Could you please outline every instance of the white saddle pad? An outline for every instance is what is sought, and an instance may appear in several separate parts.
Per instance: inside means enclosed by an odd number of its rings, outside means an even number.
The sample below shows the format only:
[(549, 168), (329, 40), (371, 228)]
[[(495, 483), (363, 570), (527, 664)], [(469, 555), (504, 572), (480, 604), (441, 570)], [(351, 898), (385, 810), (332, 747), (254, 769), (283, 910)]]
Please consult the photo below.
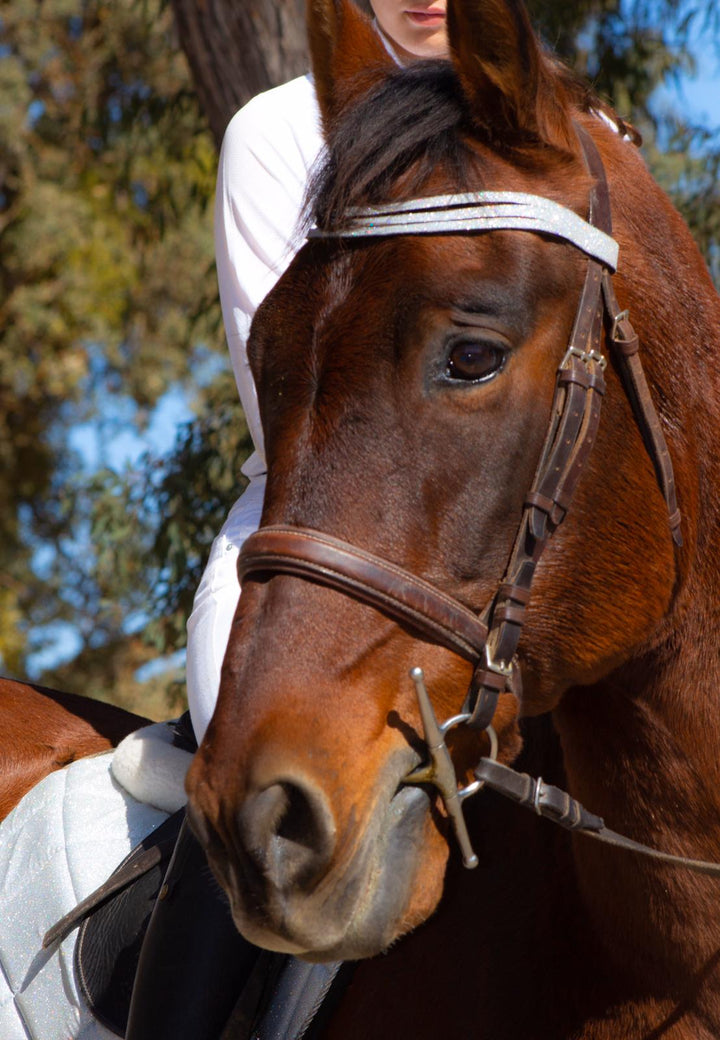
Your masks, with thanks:
[[(167, 725), (151, 726), (121, 744), (118, 751), (83, 759), (43, 779), (0, 825), (0, 1040), (110, 1040), (115, 1035), (95, 1020), (83, 1002), (74, 977), (75, 930), (59, 945), (42, 951), (42, 937), (49, 928), (106, 880), (133, 847), (184, 803), (183, 780), (192, 756), (171, 746)], [(118, 773), (136, 796), (119, 783), (113, 767), (114, 754), (118, 756)], [(154, 769), (161, 795), (151, 803)]]

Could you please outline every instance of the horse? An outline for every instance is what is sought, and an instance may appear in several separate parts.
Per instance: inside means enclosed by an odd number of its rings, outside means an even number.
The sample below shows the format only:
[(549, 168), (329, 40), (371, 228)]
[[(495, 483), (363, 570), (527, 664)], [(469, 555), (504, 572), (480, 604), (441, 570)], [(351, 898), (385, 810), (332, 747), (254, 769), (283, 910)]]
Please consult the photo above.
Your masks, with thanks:
[[(648, 173), (626, 124), (543, 51), (520, 0), (449, 0), (450, 61), (395, 67), (369, 24), (346, 0), (309, 0), (309, 39), (329, 156), (311, 191), (315, 230), (257, 313), (248, 344), (268, 450), (268, 483), (261, 528), (240, 553), (243, 590), (225, 658), (217, 710), (188, 775), (189, 817), (243, 935), (258, 945), (313, 961), (356, 960), (355, 974), (323, 1035), (330, 1038), (450, 1037), (615, 1040), (710, 1038), (720, 1034), (720, 921), (717, 880), (561, 829), (481, 788), (492, 756), (553, 782), (638, 845), (715, 864), (720, 858), (718, 473), (720, 301), (686, 226)], [(452, 793), (439, 797), (417, 697), (425, 689), (452, 764), (466, 821), (465, 870), (450, 825)], [(592, 403), (569, 443), (561, 491), (545, 491), (545, 463), (561, 457), (566, 417), (557, 402), (582, 382)], [(614, 239), (619, 259), (570, 230), (575, 218)], [(488, 205), (474, 231), (467, 213), (448, 225), (447, 209), (476, 209)], [(627, 379), (631, 354), (646, 375)], [(538, 813), (544, 787), (533, 786)]]
[[(352, 980), (323, 1029), (324, 1038), (431, 1036), (587, 1040), (715, 1037), (720, 1029), (718, 881), (562, 830), (479, 787), (478, 764), (496, 758), (558, 785), (639, 844), (693, 859), (720, 860), (717, 745), (717, 456), (720, 398), (712, 350), (720, 345), (720, 303), (690, 234), (645, 168), (621, 119), (544, 53), (518, 0), (451, 0), (447, 17), (453, 62), (393, 67), (366, 20), (345, 0), (310, 0), (308, 32), (330, 157), (313, 193), (317, 229), (258, 312), (249, 341), (268, 452), (269, 478), (261, 532), (242, 552), (243, 590), (225, 661), (218, 707), (188, 776), (189, 817), (243, 934), (264, 947), (315, 961), (356, 960)], [(577, 386), (591, 401), (571, 497), (550, 498), (535, 488), (549, 428), (565, 422), (555, 404)], [(531, 218), (475, 234), (432, 227), (434, 199), (504, 192), (503, 208), (529, 207)], [(606, 170), (619, 263), (610, 288), (611, 253), (590, 259), (571, 217), (591, 228), (600, 176), (593, 149)], [(620, 355), (600, 373), (612, 339), (634, 349), (625, 309), (631, 313), (661, 433), (640, 382), (628, 388)], [(114, 738), (95, 733), (88, 742), (64, 739), (62, 756), (27, 747), (35, 777)], [(447, 744), (465, 815), (451, 812), (453, 790), (438, 796), (428, 745), (436, 757)], [(520, 559), (533, 587), (502, 579), (532, 538), (531, 524), (552, 532), (537, 559)], [(584, 294), (618, 296), (601, 345), (597, 311), (578, 307)], [(666, 438), (683, 515), (679, 529), (663, 445)], [(588, 349), (574, 347), (579, 313), (589, 313)], [(378, 234), (379, 226), (407, 227), (411, 219), (427, 233)], [(559, 224), (539, 229), (537, 202)], [(586, 287), (599, 262), (603, 286)]]

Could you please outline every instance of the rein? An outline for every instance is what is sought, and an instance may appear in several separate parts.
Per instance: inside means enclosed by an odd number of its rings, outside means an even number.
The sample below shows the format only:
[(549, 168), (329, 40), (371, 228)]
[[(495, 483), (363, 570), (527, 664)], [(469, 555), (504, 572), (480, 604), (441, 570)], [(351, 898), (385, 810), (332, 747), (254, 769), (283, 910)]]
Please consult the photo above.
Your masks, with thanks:
[[(263, 573), (286, 573), (318, 582), (366, 603), (406, 625), (421, 638), (446, 647), (476, 666), (461, 712), (440, 726), (435, 717), (420, 668), (412, 671), (431, 762), (407, 775), (405, 784), (432, 784), (439, 789), (468, 868), (477, 865), (462, 813), (462, 801), (487, 786), (563, 826), (606, 842), (695, 870), (720, 875), (720, 866), (662, 853), (613, 832), (566, 793), (494, 761), (498, 746), (491, 724), (501, 692), (519, 693), (521, 680), (517, 652), (536, 567), (547, 541), (564, 519), (595, 440), (605, 388), (602, 343), (603, 328), (667, 505), (670, 530), (676, 546), (682, 544), (672, 464), (638, 353), (639, 343), (626, 311), (620, 310), (610, 278), (617, 265), (618, 247), (612, 236), (609, 191), (601, 158), (587, 132), (576, 127), (586, 163), (594, 178), (587, 222), (572, 211), (548, 199), (523, 193), (485, 192), (440, 196), (351, 210), (348, 226), (326, 230), (313, 229), (308, 237), (338, 239), (408, 234), (475, 233), (498, 229), (532, 230), (568, 241), (588, 256), (587, 270), (569, 343), (557, 370), (555, 391), (547, 433), (507, 566), (496, 593), (479, 616), (452, 597), (398, 565), (318, 531), (285, 525), (265, 526), (245, 540), (238, 561), (239, 579)], [(460, 790), (445, 739), (446, 731), (460, 723), (490, 734), (492, 754), (478, 763), (475, 782)]]

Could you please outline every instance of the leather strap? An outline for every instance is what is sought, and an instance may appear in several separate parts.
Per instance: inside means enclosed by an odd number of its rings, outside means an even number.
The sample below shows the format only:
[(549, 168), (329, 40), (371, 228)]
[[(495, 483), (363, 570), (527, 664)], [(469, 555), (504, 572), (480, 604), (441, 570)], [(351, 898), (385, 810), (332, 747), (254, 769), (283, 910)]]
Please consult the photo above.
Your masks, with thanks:
[[(491, 722), (500, 694), (516, 685), (517, 666), (515, 660), (536, 567), (548, 539), (564, 519), (576, 486), (593, 446), (599, 424), (601, 403), (605, 390), (603, 371), (605, 362), (600, 353), (602, 326), (602, 267), (590, 259), (567, 352), (558, 369), (550, 422), (531, 489), (528, 494), (508, 565), (497, 594), (489, 610), (489, 632), (484, 663), (477, 668), (462, 710), (470, 715), (467, 725), (483, 731)], [(604, 208), (592, 198), (590, 206), (590, 219)]]
[[(589, 260), (568, 351), (558, 373), (549, 429), (508, 565), (497, 596), (489, 611), (489, 631), (485, 666), (478, 667), (462, 711), (470, 712), (469, 726), (484, 730), (490, 723), (500, 693), (512, 686), (515, 658), (535, 570), (547, 540), (566, 515), (570, 500), (592, 449), (599, 424), (601, 399), (605, 392), (603, 373), (605, 361), (600, 354), (603, 318), (607, 317), (607, 336), (668, 507), (672, 537), (679, 546), (682, 542), (671, 460), (637, 352), (637, 340), (626, 313), (621, 313), (612, 286), (611, 273), (594, 259)], [(575, 126), (588, 169), (595, 179), (590, 194), (588, 223), (612, 234), (610, 195), (603, 164), (594, 142), (583, 128)], [(524, 590), (525, 598), (519, 599), (517, 590)]]
[(264, 572), (280, 572), (316, 580), (323, 584), (347, 593), (396, 619), (407, 623), (425, 638), (442, 645), (474, 663), (482, 653), (487, 636), (487, 629), (474, 612), (434, 586), (399, 566), (340, 540), (311, 529), (277, 525), (261, 528), (244, 542), (238, 561), (239, 579)]
[[(607, 338), (646, 447), (654, 466), (658, 483), (667, 504), (670, 528), (674, 543), (679, 547), (684, 543), (680, 529), (681, 517), (677, 504), (673, 469), (666, 442), (650, 392), (639, 355), (639, 340), (629, 320), (629, 312), (621, 310), (614, 291), (611, 272), (606, 268), (602, 271), (602, 286), (605, 308)], [(608, 234), (612, 235), (612, 223), (609, 190), (601, 157), (590, 135), (579, 125), (575, 127), (582, 146), (587, 165), (595, 180), (591, 196), (591, 211), (590, 222), (597, 225)]]
[(62, 941), (92, 913), (112, 897), (130, 886), (160, 863), (164, 856), (169, 856), (174, 846), (177, 834), (175, 829), (165, 841), (156, 843), (147, 848), (135, 848), (106, 882), (89, 895), (47, 931), (42, 940), (42, 948), (46, 949), (55, 944)]
[(683, 543), (681, 529), (681, 514), (678, 508), (673, 468), (666, 442), (649, 389), (639, 354), (639, 340), (630, 321), (628, 312), (620, 309), (609, 273), (605, 270), (602, 285), (607, 317), (607, 333), (624, 387), (631, 405), (647, 451), (653, 463), (658, 483), (666, 502), (669, 516), (668, 520), (674, 542), (679, 548)]
[(582, 805), (561, 789), (543, 782), (488, 758), (482, 758), (474, 771), (477, 780), (521, 806), (532, 810), (569, 830), (583, 830), (599, 832), (605, 828), (603, 819), (587, 811)]
[(629, 838), (606, 827), (602, 818), (589, 812), (575, 799), (557, 787), (543, 783), (541, 778), (536, 779), (490, 759), (483, 757), (474, 772), (476, 779), (501, 795), (563, 827), (617, 848), (639, 854), (657, 861), (685, 868), (697, 873), (720, 877), (720, 864), (666, 853)]

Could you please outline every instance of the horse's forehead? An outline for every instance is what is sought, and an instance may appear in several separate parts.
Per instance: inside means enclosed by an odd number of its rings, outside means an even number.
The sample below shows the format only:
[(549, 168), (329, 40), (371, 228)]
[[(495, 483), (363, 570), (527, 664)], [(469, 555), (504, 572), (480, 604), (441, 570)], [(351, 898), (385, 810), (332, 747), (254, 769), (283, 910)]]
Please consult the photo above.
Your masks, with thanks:
[[(551, 291), (558, 270), (573, 252), (570, 246), (560, 251), (534, 234), (501, 231), (479, 235), (416, 235), (358, 241), (307, 242), (280, 284), (291, 291), (281, 305), (286, 330), (291, 313), (310, 314), (313, 330), (337, 323), (371, 322), (374, 317), (385, 322), (398, 313), (409, 294), (421, 292), (447, 300), (461, 285), (515, 280), (524, 269), (526, 277), (513, 286), (518, 298), (531, 280), (536, 296), (545, 287)], [(579, 163), (518, 165), (485, 144), (470, 139), (467, 144), (474, 155), (469, 175), (474, 189), (524, 192), (553, 200), (586, 217), (589, 198), (589, 175)], [(428, 196), (441, 195), (465, 189), (441, 162), (426, 178), (421, 194)], [(388, 198), (403, 202), (408, 192), (402, 176)]]
[[(310, 242), (275, 300), (276, 331), (264, 350), (260, 388), (268, 437), (283, 460), (283, 478), (288, 495), (300, 488), (323, 488), (343, 471), (338, 487), (348, 474), (397, 463), (398, 451), (419, 452), (430, 409), (427, 388), (449, 336), (457, 333), (456, 322), (473, 313), (517, 347), (526, 340), (550, 311), (555, 322), (558, 296), (566, 288), (567, 325), (574, 312), (582, 274), (582, 257), (573, 248), (529, 232), (501, 231), (479, 236), (401, 236), (372, 244)], [(302, 323), (293, 325), (293, 300), (307, 313)], [(445, 420), (445, 434), (454, 442), (456, 429)]]
[[(356, 333), (364, 342), (374, 326), (374, 344), (391, 337), (397, 346), (404, 330), (411, 331), (418, 319), (423, 320), (429, 308), (461, 308), (505, 316), (511, 324), (527, 324), (530, 310), (544, 297), (554, 299), (567, 294), (567, 304), (571, 309), (575, 303), (566, 292), (582, 267), (582, 257), (572, 247), (528, 231), (498, 231), (472, 236), (447, 235), (405, 236), (349, 247), (343, 244), (316, 252), (311, 243), (295, 289), (312, 311), (313, 340), (345, 330)], [(349, 344), (334, 349), (335, 357), (339, 348), (351, 355)]]

